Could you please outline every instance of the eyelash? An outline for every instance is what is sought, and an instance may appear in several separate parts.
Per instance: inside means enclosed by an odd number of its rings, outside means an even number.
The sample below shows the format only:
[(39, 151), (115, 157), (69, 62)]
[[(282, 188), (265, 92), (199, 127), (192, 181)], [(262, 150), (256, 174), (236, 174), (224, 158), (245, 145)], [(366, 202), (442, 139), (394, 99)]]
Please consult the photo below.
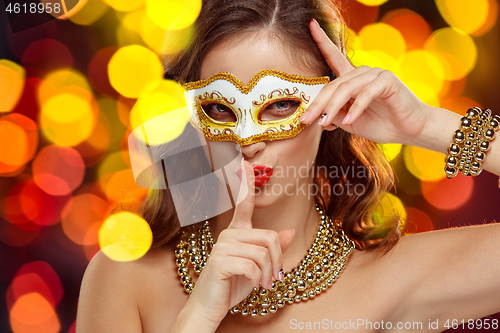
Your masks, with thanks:
[[(269, 110), (269, 116), (280, 116), (289, 115), (296, 111), (300, 104), (300, 102), (292, 99), (287, 99), (283, 100), (280, 100), (270, 104), (264, 109), (260, 112), (259, 119), (262, 119), (262, 115), (266, 112), (265, 111)], [(277, 104), (281, 102), (287, 102), (286, 106), (288, 106), (284, 109), (279, 109)], [(270, 110), (274, 104), (275, 108), (273, 108), (272, 113)], [(273, 120), (271, 119), (266, 119), (269, 120)], [(292, 109), (291, 111), (289, 110)]]
[(300, 103), (294, 100), (281, 100), (268, 105), (264, 110), (264, 111), (268, 109), (272, 106), (274, 105), (278, 106), (278, 103), (284, 102), (288, 103), (285, 105), (288, 106), (284, 109), (280, 109), (279, 106), (276, 110), (281, 113), (285, 113), (286, 110), (292, 107), (294, 106), (292, 105), (296, 105), (297, 108)]
[[(300, 102), (292, 99), (284, 99), (272, 103), (268, 105), (261, 111), (259, 115), (260, 120), (262, 116), (267, 110), (269, 112), (269, 116), (273, 117), (273, 116), (277, 117), (282, 116), (288, 113), (291, 114), (300, 106)], [(219, 121), (231, 122), (236, 121), (236, 117), (230, 108), (222, 104), (216, 103), (202, 105), (202, 107), (208, 116), (213, 119)], [(286, 109), (281, 109), (278, 107), (278, 103), (283, 103), (284, 101), (286, 104)], [(223, 111), (219, 111), (219, 107), (223, 107)], [(293, 112), (288, 111), (291, 107)], [(230, 117), (231, 119), (223, 120)], [(272, 119), (265, 119), (268, 120), (274, 120)]]
[[(212, 103), (208, 104), (202, 105), (202, 107), (207, 115), (211, 118), (218, 121), (222, 121), (231, 122), (236, 120), (236, 117), (229, 107), (226, 106), (222, 104), (216, 103)], [(215, 109), (219, 106), (220, 106), (224, 107), (224, 111), (220, 112), (220, 111)], [(222, 120), (226, 117), (231, 117), (231, 120)], [(230, 115), (226, 114), (229, 113)]]

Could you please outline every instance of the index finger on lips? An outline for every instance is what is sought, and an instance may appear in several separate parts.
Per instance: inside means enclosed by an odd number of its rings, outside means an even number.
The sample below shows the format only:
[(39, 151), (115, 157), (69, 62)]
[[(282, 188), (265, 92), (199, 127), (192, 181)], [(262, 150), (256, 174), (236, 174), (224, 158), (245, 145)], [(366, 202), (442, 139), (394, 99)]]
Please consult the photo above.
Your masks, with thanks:
[(353, 66), (349, 63), (345, 56), (342, 54), (338, 48), (333, 42), (326, 34), (317, 21), (313, 19), (310, 23), (310, 28), (311, 34), (318, 46), (329, 67), (333, 70), (337, 77), (341, 76), (353, 70)]
[(252, 217), (254, 209), (255, 193), (255, 177), (254, 172), (250, 164), (243, 159), (242, 158), (241, 169), (242, 171), (241, 184), (235, 209), (233, 219), (227, 228), (252, 228)]

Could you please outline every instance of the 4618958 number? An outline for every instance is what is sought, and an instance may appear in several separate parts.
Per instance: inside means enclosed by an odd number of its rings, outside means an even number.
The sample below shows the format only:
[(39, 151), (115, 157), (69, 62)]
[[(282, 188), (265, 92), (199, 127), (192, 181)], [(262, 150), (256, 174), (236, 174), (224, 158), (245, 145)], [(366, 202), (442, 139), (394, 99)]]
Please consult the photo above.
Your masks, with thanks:
[(475, 319), (470, 319), (466, 321), (463, 318), (460, 322), (456, 319), (451, 320), (449, 319), (445, 322), (444, 327), (448, 329), (456, 329), (460, 327), (463, 329), (483, 329), (487, 330), (490, 329), (494, 330), (498, 330), (499, 326), (499, 319), (484, 318), (486, 319), (481, 319), (473, 320)]
[(31, 14), (38, 13), (61, 13), (61, 3), (22, 3), (24, 4), (16, 3), (9, 3), (6, 8), (7, 13), (16, 13), (14, 14), (23, 13), (33, 13)]

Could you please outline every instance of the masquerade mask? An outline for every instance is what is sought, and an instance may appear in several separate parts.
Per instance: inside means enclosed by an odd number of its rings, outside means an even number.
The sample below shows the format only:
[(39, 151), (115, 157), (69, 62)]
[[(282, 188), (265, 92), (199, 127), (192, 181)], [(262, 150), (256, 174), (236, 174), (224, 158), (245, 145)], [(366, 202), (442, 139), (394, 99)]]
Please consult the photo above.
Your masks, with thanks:
[(327, 77), (316, 77), (312, 78), (289, 74), (273, 70), (264, 70), (257, 73), (246, 85), (231, 73), (218, 73), (205, 80), (191, 82), (184, 84), (186, 101), (191, 115), (191, 121), (194, 127), (202, 131), (205, 136), (213, 141), (232, 141), (241, 146), (267, 140), (275, 140), (291, 138), (300, 133), (307, 126), (300, 123), (299, 119), (307, 107), (317, 95), (323, 86), (331, 80)]

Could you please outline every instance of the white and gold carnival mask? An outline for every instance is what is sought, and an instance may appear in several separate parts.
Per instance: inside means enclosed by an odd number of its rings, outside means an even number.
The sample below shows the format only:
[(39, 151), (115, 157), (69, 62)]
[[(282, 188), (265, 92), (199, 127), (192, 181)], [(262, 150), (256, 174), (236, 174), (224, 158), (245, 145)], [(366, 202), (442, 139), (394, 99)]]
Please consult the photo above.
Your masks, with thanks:
[(233, 141), (241, 146), (267, 140), (275, 140), (291, 138), (300, 133), (306, 126), (299, 122), (300, 117), (325, 84), (331, 80), (327, 77), (306, 77), (289, 74), (274, 70), (264, 70), (257, 73), (246, 85), (231, 73), (218, 73), (207, 79), (184, 84), (186, 101), (191, 115), (191, 121), (195, 127), (202, 131), (207, 138), (213, 141)]

